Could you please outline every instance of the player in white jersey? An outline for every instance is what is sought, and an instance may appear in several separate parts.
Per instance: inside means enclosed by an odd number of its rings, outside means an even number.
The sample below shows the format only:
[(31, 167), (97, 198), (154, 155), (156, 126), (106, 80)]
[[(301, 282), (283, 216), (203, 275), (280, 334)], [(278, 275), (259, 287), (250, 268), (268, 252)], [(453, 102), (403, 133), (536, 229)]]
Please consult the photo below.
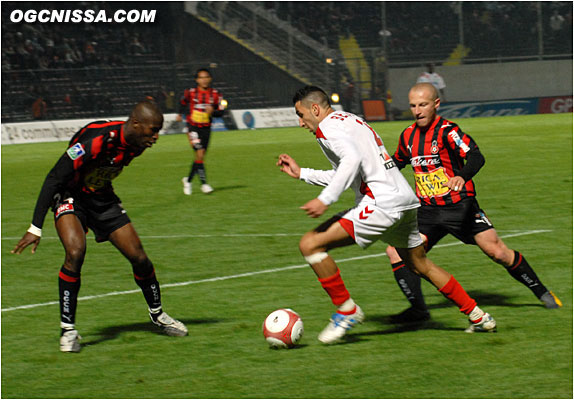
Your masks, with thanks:
[(300, 207), (311, 217), (316, 218), (324, 214), (330, 205), (336, 202), (344, 190), (351, 188), (355, 191), (356, 206), (336, 215), (312, 231), (305, 233), (300, 242), (300, 251), (312, 268), (337, 309), (326, 328), (319, 335), (319, 341), (329, 344), (339, 341), (351, 327), (364, 320), (364, 313), (351, 297), (341, 277), (339, 269), (327, 251), (355, 243), (364, 248), (379, 240), (392, 244), (403, 258), (408, 267), (427, 278), (446, 297), (455, 303), (463, 313), (469, 316), (471, 324), (467, 331), (495, 331), (496, 323), (490, 315), (481, 310), (454, 277), (427, 258), (418, 232), (416, 212), (418, 201), (413, 191), (388, 154), (380, 137), (366, 122), (354, 114), (334, 111), (325, 92), (316, 86), (307, 86), (297, 91), (293, 99), (300, 126), (314, 133), (321, 148), (333, 167), (332, 171), (325, 171), (302, 168), (288, 154), (281, 154), (277, 163), (281, 170), (292, 177), (324, 188), (319, 196)]
[(416, 83), (429, 83), (433, 85), (437, 90), (440, 94), (441, 101), (444, 103), (446, 102), (446, 96), (445, 92), (446, 86), (445, 82), (441, 75), (434, 71), (434, 63), (427, 63), (427, 71), (422, 73), (417, 79)]

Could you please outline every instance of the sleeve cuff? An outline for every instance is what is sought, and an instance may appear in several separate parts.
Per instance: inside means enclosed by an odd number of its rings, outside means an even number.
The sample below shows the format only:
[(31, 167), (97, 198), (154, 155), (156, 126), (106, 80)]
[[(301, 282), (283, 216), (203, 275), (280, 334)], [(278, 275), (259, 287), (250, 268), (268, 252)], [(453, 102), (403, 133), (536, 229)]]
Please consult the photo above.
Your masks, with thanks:
[(309, 168), (300, 168), (300, 175), (299, 179), (303, 181), (306, 181), (309, 174), (310, 170)]
[(37, 227), (32, 224), (31, 224), (27, 231), (27, 232), (31, 233), (36, 236), (41, 237), (42, 235), (42, 229)]

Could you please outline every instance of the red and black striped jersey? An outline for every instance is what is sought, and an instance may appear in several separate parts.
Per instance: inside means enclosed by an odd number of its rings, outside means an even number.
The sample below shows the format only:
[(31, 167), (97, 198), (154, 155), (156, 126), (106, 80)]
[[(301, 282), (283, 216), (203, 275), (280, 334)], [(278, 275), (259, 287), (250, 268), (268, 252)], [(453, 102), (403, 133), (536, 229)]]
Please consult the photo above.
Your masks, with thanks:
[(215, 111), (222, 110), (220, 103), (220, 94), (216, 89), (210, 88), (203, 90), (198, 87), (196, 88), (186, 89), (181, 100), (181, 104), (184, 110), (183, 111), (186, 115), (186, 119), (189, 124), (196, 127), (211, 127), (212, 117), (206, 110), (207, 106), (212, 106)]
[(124, 131), (125, 121), (95, 121), (80, 129), (71, 139), (66, 151), (47, 175), (37, 201), (32, 224), (41, 229), (47, 211), (50, 207), (55, 194), (64, 191), (91, 197), (106, 196), (113, 192), (111, 181), (119, 175), (124, 167), (143, 152), (143, 149), (130, 146), (125, 140)]
[(459, 175), (465, 164), (465, 160), (471, 151), (479, 149), (473, 138), (466, 134), (454, 123), (439, 116), (426, 131), (422, 131), (415, 123), (404, 130), (401, 134), (397, 148), (393, 158), (399, 168), (403, 168), (410, 163), (414, 172), (417, 197), (423, 205), (435, 205), (439, 206), (457, 203), (464, 198), (476, 195), (475, 186), (471, 178), (467, 180), (462, 190), (455, 192), (442, 185), (455, 176)]

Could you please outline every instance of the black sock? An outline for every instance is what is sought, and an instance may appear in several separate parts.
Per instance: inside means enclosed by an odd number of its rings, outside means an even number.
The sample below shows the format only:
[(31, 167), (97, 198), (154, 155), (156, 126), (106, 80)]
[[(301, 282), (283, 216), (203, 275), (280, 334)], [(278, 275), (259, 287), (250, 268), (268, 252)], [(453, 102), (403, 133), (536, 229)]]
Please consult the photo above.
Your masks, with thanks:
[(194, 176), (197, 171), (197, 165), (199, 165), (195, 162), (194, 162), (191, 169), (188, 177), (188, 181), (191, 182)]
[(75, 319), (78, 295), (81, 284), (80, 273), (73, 272), (67, 269), (62, 266), (59, 275), (59, 298), (61, 322), (68, 324), (75, 324)]
[(513, 278), (527, 287), (539, 298), (549, 290), (540, 282), (536, 274), (521, 253), (514, 251), (514, 260), (513, 265), (509, 267), (505, 267), (509, 273)]
[(143, 270), (139, 268), (137, 274), (134, 270), (134, 277), (136, 284), (140, 287), (150, 310), (161, 310), (161, 300), (160, 285), (156, 278), (155, 271), (150, 261), (148, 263)]
[(205, 167), (204, 163), (202, 162), (203, 163), (198, 163), (197, 172), (199, 176), (202, 183), (202, 184), (206, 184), (207, 183)]
[(427, 308), (421, 288), (421, 283), (420, 276), (413, 272), (405, 265), (404, 260), (396, 263), (391, 264), (395, 279), (400, 288), (411, 304), (413, 308), (420, 310), (427, 310)]

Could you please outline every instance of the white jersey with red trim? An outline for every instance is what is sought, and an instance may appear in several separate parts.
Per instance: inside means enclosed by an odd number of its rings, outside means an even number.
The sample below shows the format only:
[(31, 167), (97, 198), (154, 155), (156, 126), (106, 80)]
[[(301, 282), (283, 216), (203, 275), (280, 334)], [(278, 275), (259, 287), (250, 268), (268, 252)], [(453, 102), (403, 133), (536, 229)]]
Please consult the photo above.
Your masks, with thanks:
[(419, 207), (419, 202), (414, 192), (389, 155), (379, 135), (361, 118), (351, 113), (340, 111), (335, 111), (327, 116), (320, 124), (315, 135), (320, 146), (325, 155), (333, 166), (332, 170), (327, 171), (302, 168), (300, 178), (308, 183), (325, 187), (318, 197), (324, 204), (329, 205), (336, 202), (342, 193), (350, 187), (354, 190), (356, 204), (363, 203), (372, 204), (389, 211), (402, 211)]

